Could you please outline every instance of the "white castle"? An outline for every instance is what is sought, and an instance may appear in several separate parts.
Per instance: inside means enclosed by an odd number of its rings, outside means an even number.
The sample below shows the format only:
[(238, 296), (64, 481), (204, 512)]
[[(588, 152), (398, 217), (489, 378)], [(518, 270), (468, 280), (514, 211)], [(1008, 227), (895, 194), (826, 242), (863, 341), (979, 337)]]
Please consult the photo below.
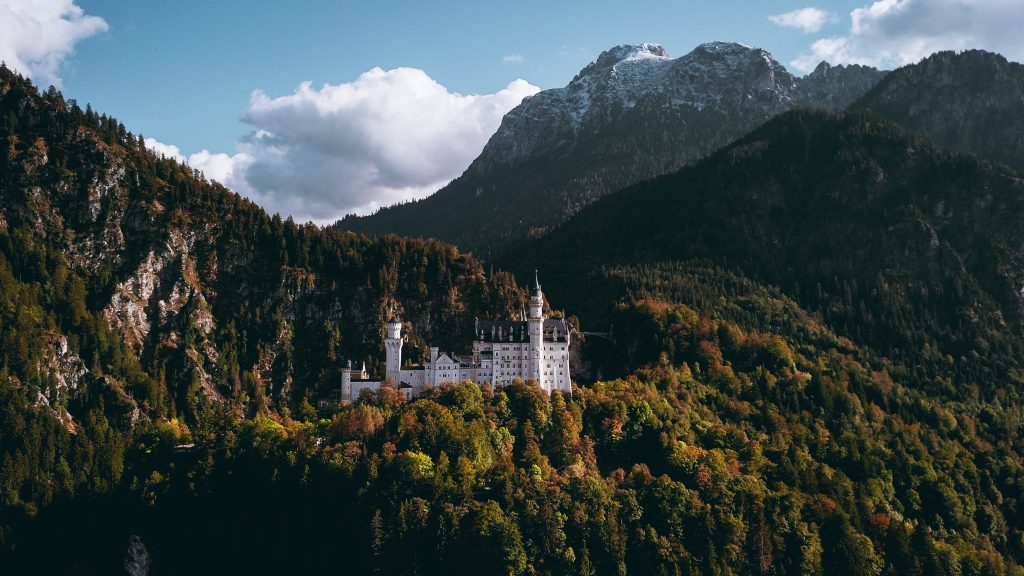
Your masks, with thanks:
[[(450, 382), (472, 381), (480, 385), (491, 383), (496, 386), (511, 384), (516, 379), (537, 382), (546, 392), (559, 391), (571, 392), (569, 361), (570, 331), (564, 318), (549, 318), (544, 315), (544, 297), (539, 282), (535, 278), (535, 290), (529, 301), (529, 313), (526, 321), (476, 321), (472, 356), (460, 357), (450, 353), (441, 353), (437, 347), (431, 347), (429, 357), (423, 366), (402, 367), (402, 351), (404, 340), (401, 320), (394, 316), (388, 321), (384, 343), (386, 354), (386, 380), (390, 380), (409, 398), (419, 395), (424, 388)], [(342, 370), (341, 400), (355, 400), (363, 389), (377, 390), (382, 382), (369, 380), (364, 363), (361, 370), (354, 372), (350, 363)]]

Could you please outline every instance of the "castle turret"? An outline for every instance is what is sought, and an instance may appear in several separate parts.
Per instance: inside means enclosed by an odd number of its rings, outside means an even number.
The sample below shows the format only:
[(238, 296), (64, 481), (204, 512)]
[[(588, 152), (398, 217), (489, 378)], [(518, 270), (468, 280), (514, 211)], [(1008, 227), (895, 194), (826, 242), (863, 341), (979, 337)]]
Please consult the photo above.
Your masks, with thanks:
[(529, 366), (527, 377), (537, 381), (543, 390), (550, 390), (542, 369), (543, 345), (543, 327), (545, 319), (543, 312), (544, 306), (544, 300), (538, 276), (535, 269), (535, 289), (529, 303), (528, 330), (530, 343), (529, 358), (528, 362)]
[(390, 379), (397, 385), (400, 381), (401, 359), (401, 355), (404, 339), (401, 334), (402, 330), (402, 325), (401, 320), (394, 316), (387, 322), (385, 343), (386, 357), (386, 378)]
[(352, 394), (352, 384), (351, 386), (352, 378), (351, 379), (352, 371), (352, 363), (350, 359), (341, 372), (341, 379), (340, 400), (351, 400)]

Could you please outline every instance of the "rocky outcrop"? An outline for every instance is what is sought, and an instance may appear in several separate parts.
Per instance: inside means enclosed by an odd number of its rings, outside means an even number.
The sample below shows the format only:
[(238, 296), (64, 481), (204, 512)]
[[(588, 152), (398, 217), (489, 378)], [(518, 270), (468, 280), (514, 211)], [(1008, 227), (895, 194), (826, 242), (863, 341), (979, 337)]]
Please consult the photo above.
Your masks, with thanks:
[[(163, 246), (149, 251), (134, 273), (118, 284), (110, 302), (104, 310), (104, 315), (110, 323), (118, 329), (136, 352), (141, 352), (152, 327), (151, 317), (155, 317), (164, 324), (177, 315), (194, 294), (194, 287), (188, 285), (188, 278), (195, 276), (194, 265), (189, 253), (194, 239), (177, 230), (170, 230)], [(164, 270), (171, 266), (177, 266), (171, 277), (171, 286), (166, 298), (156, 299), (164, 279)]]
[(50, 355), (40, 369), (51, 377), (55, 384), (54, 394), (48, 398), (53, 402), (57, 401), (61, 396), (71, 393), (77, 389), (82, 378), (88, 371), (82, 359), (69, 347), (67, 338), (62, 335), (54, 337), (50, 344)]
[(766, 51), (732, 43), (716, 42), (702, 45), (682, 58), (671, 59), (663, 47), (657, 44), (621, 45), (604, 52), (592, 63), (583, 69), (566, 87), (544, 91), (527, 98), (521, 105), (509, 112), (469, 171), (485, 173), (499, 165), (516, 163), (555, 150), (560, 146), (586, 145), (576, 139), (599, 133), (639, 106), (653, 110), (701, 111), (705, 109), (729, 109), (758, 117), (768, 117), (793, 106), (795, 79)]
[(827, 62), (822, 62), (808, 75), (798, 80), (796, 97), (799, 104), (806, 107), (830, 110), (843, 110), (869, 91), (884, 78), (887, 73), (871, 67), (856, 64), (832, 66)]

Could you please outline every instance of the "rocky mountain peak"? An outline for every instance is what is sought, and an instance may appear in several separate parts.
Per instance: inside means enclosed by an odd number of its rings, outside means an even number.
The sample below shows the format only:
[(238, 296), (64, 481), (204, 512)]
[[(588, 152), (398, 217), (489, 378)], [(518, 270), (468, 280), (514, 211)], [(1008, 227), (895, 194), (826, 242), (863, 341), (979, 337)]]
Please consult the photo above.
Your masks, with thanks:
[(621, 44), (602, 52), (594, 62), (584, 68), (580, 75), (585, 75), (588, 70), (609, 68), (621, 62), (653, 58), (668, 58), (667, 50), (662, 45), (654, 43), (642, 43), (640, 44)]
[(736, 70), (743, 70), (750, 69), (752, 65), (758, 67), (765, 66), (772, 69), (785, 71), (785, 67), (781, 64), (766, 50), (733, 42), (711, 42), (699, 45), (687, 55), (680, 59), (689, 64), (715, 62)]
[(856, 64), (834, 66), (823, 60), (811, 73), (798, 81), (798, 99), (801, 105), (809, 107), (836, 110), (844, 109), (866, 93), (882, 79), (886, 73), (874, 68)]
[(731, 42), (715, 41), (698, 45), (692, 52), (698, 54), (717, 55), (715, 56), (734, 54), (745, 54), (755, 52), (767, 52), (763, 49), (755, 48), (741, 43)]
[(713, 42), (700, 45), (688, 54), (673, 62), (672, 84), (676, 94), (672, 102), (691, 105), (699, 109), (709, 106), (718, 107), (723, 105), (762, 108), (766, 106), (776, 113), (782, 110), (774, 110), (781, 105), (788, 106), (791, 101), (795, 78), (768, 51), (732, 42)]
[(633, 45), (629, 44), (622, 44), (602, 52), (597, 59), (582, 69), (574, 78), (567, 89), (575, 85), (579, 87), (584, 84), (620, 79), (627, 68), (658, 68), (663, 64), (670, 61), (666, 50), (661, 44), (647, 43)]
[(564, 88), (546, 90), (528, 99), (507, 114), (498, 131), (488, 144), (475, 165), (480, 169), (513, 162), (570, 143), (579, 133), (600, 131), (636, 107), (699, 110), (724, 106), (764, 109), (756, 115), (763, 120), (792, 106), (795, 79), (767, 51), (732, 42), (712, 42), (701, 45), (685, 56), (672, 60), (663, 46), (655, 43), (623, 44), (604, 51)]

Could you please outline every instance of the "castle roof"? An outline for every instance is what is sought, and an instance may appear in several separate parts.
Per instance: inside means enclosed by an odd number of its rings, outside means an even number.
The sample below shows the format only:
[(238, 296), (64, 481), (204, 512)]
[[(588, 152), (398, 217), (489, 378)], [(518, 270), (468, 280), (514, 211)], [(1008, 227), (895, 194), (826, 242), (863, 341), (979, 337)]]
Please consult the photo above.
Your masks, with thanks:
[(458, 357), (453, 354), (445, 353), (441, 353), (438, 357), (436, 361), (437, 363), (454, 364), (458, 363)]
[[(477, 321), (475, 338), (480, 341), (487, 342), (503, 342), (522, 343), (529, 342), (528, 321)], [(549, 318), (544, 321), (542, 329), (543, 338), (544, 342), (566, 342), (569, 330), (564, 318)]]

